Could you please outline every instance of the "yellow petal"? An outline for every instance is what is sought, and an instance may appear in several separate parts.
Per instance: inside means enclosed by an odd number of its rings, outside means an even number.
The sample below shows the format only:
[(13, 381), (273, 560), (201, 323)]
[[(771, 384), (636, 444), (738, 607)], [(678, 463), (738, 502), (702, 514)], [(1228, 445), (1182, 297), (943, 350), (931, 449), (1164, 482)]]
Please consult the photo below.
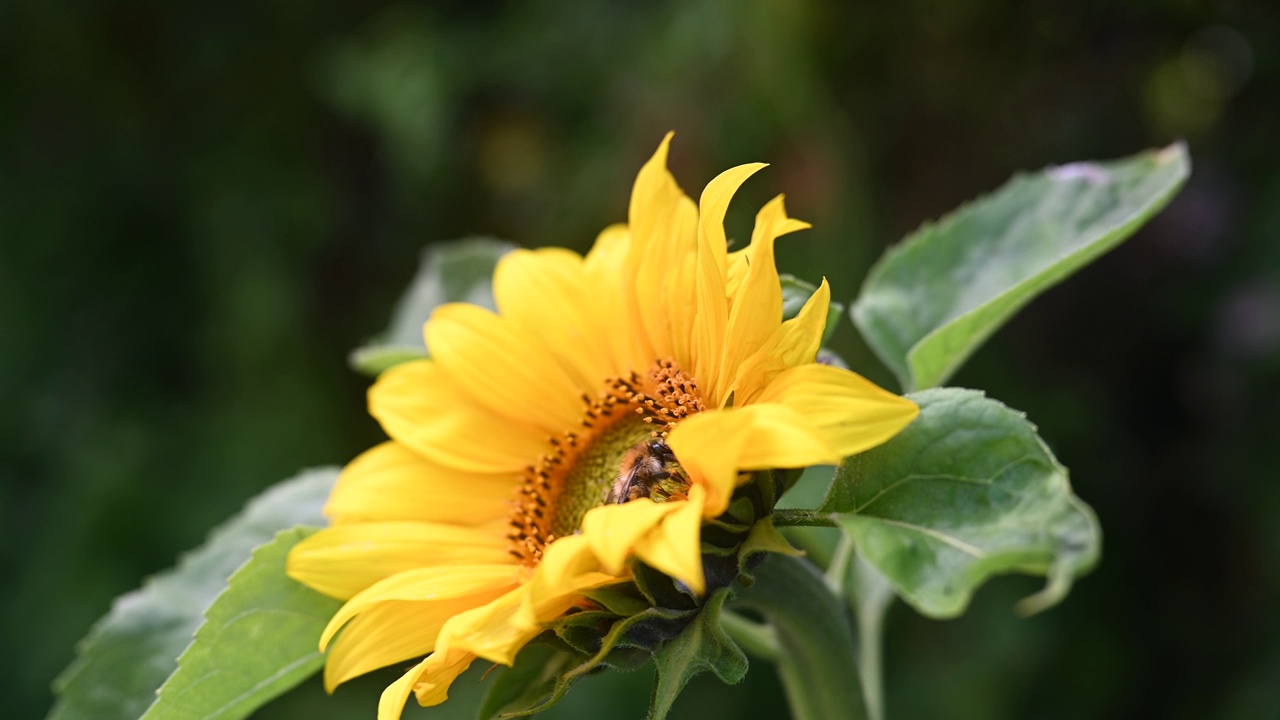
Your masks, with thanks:
[(500, 532), (436, 523), (410, 522), (375, 522), (336, 526), (324, 529), (305, 539), (290, 551), (287, 562), (287, 575), (322, 593), (341, 599), (348, 599), (385, 578), (420, 567), (446, 565), (514, 564), (514, 558), (508, 553), (508, 542)]
[[(541, 627), (514, 622), (527, 592), (527, 587), (522, 586), (512, 590), (483, 606), (455, 615), (446, 622), (438, 640), (438, 646), (464, 650), (496, 663), (511, 665), (519, 650), (542, 631)], [(567, 603), (563, 609), (569, 609)]]
[(723, 278), (727, 273), (727, 240), (723, 225), (724, 218), (731, 199), (740, 187), (749, 177), (768, 165), (763, 163), (749, 163), (731, 168), (721, 173), (708, 184), (701, 195), (699, 203), (699, 214), (700, 236), (714, 252), (712, 256), (716, 263), (718, 274)]
[(630, 245), (630, 231), (627, 225), (619, 223), (607, 227), (600, 233), (584, 260), (587, 273), (595, 278), (617, 280), (624, 269)]
[(460, 385), (432, 360), (423, 360), (400, 364), (382, 373), (369, 392), (369, 410), (391, 437), (437, 464), (479, 473), (520, 472), (548, 449), (547, 432), (486, 410), (461, 391)]
[(791, 408), (811, 422), (826, 442), (842, 456), (849, 456), (881, 444), (896, 434), (916, 417), (919, 411), (914, 402), (883, 389), (850, 371), (819, 364), (810, 364), (789, 369), (778, 375), (759, 396), (760, 402), (781, 404)]
[(447, 651), (442, 649), (420, 662), (384, 690), (379, 701), (378, 720), (399, 720), (410, 692), (416, 693), (419, 703), (425, 707), (443, 703), (447, 698), (447, 690), (454, 680), (466, 670), (475, 659), (475, 655), (461, 651)]
[(496, 663), (510, 665), (521, 648), (544, 630), (543, 624), (562, 615), (571, 607), (581, 601), (581, 591), (619, 581), (617, 577), (592, 570), (595, 560), (581, 538), (570, 536), (552, 543), (530, 582), (509, 592), (484, 606), (457, 615), (446, 622), (438, 640), (439, 646), (465, 650)]
[[(481, 307), (464, 303), (452, 303), (437, 307), (425, 327), (426, 342), (434, 360), (460, 388), (462, 392), (495, 414), (538, 426), (546, 433), (556, 434), (575, 425), (581, 416), (581, 393), (591, 388), (579, 387), (547, 352), (534, 335)], [(538, 313), (554, 313), (561, 309), (557, 302), (528, 297)]]
[(556, 540), (549, 544), (528, 585), (529, 591), (528, 598), (536, 605), (557, 595), (574, 592), (580, 586), (580, 579), (583, 575), (598, 572), (600, 568), (599, 562), (592, 552), (586, 538), (581, 535), (571, 535)]
[(808, 224), (787, 217), (782, 195), (778, 195), (758, 212), (748, 256), (749, 268), (732, 302), (724, 345), (724, 352), (715, 395), (719, 397), (722, 403), (726, 401), (740, 365), (746, 359), (760, 350), (782, 322), (782, 294), (775, 262), (774, 245), (776, 238), (784, 234), (807, 228)]
[(560, 615), (568, 606), (565, 602), (575, 602), (583, 589), (618, 582), (620, 578), (600, 571), (600, 564), (582, 534), (558, 539), (549, 545), (530, 582), (526, 585), (520, 606), (511, 621), (526, 629), (540, 629), (543, 623)]
[(500, 314), (532, 336), (537, 337), (575, 380), (578, 386), (586, 388), (598, 384), (604, 377), (617, 374), (608, 341), (612, 328), (597, 321), (597, 316), (593, 311), (598, 301), (596, 289), (590, 286), (583, 259), (574, 252), (558, 248), (546, 248), (534, 251), (517, 249), (504, 256), (498, 263), (494, 276), (494, 295)]
[(672, 431), (668, 441), (679, 462), (696, 479), (707, 486), (706, 508), (709, 518), (723, 513), (737, 483), (738, 471), (780, 468), (797, 468), (815, 464), (838, 463), (840, 457), (811, 422), (797, 411), (779, 404), (755, 404), (747, 407), (704, 411), (684, 421)]
[(661, 523), (664, 518), (676, 509), (676, 503), (656, 503), (646, 497), (622, 504), (613, 504), (601, 506), (588, 511), (584, 517), (582, 525), (583, 534), (596, 557), (607, 572), (618, 574), (623, 572), (627, 558), (631, 553), (637, 540)]
[(371, 521), (415, 520), (448, 522), (463, 525), (481, 524), (507, 517), (509, 500), (517, 483), (513, 474), (485, 474), (463, 471), (440, 465), (395, 442), (387, 442), (364, 452), (344, 468), (323, 510), (334, 525)]
[(437, 705), (447, 700), (447, 691), (456, 678), (467, 670), (476, 658), (474, 654), (465, 651), (443, 650), (435, 653), (426, 660), (427, 665), (414, 688), (419, 704), (425, 707)]
[(612, 366), (616, 374), (623, 375), (633, 365), (635, 354), (633, 336), (635, 332), (622, 330), (618, 324), (631, 313), (620, 280), (624, 276), (630, 245), (630, 232), (626, 225), (616, 224), (602, 231), (583, 262), (588, 284), (593, 290), (589, 307), (595, 318), (597, 330), (608, 345)]
[(816, 464), (832, 464), (838, 462), (841, 458), (830, 445), (826, 443), (811, 421), (805, 416), (786, 406), (768, 403), (760, 403), (738, 410), (751, 418), (750, 435), (737, 464), (742, 470), (756, 470), (782, 468), (800, 468)]
[(519, 583), (520, 569), (507, 565), (454, 565), (448, 566), (420, 568), (389, 577), (359, 593), (341, 607), (329, 622), (319, 639), (322, 652), (338, 630), (354, 617), (377, 604), (389, 601), (414, 601), (429, 607), (428, 603), (489, 595), (500, 589), (513, 587)]
[(735, 167), (720, 174), (708, 184), (701, 197), (699, 209), (699, 231), (696, 272), (696, 310), (691, 341), (694, 374), (708, 393), (711, 405), (718, 408), (722, 399), (714, 393), (719, 384), (716, 380), (720, 367), (729, 311), (726, 287), (727, 267), (727, 243), (723, 226), (723, 221), (730, 199), (743, 182), (766, 165), (757, 163)]
[(634, 183), (629, 205), (628, 222), (633, 238), (633, 251), (653, 241), (665, 228), (674, 207), (684, 195), (667, 167), (670, 143), (675, 133), (668, 131), (652, 156), (640, 169)]
[(666, 271), (673, 259), (674, 241), (671, 230), (687, 198), (665, 166), (673, 133), (667, 133), (652, 157), (642, 167), (637, 175), (630, 201), (628, 217), (631, 238), (625, 271), (620, 277), (628, 307), (635, 360), (639, 367), (645, 367), (656, 358), (671, 355), (670, 334), (662, 304), (654, 300), (660, 296)]
[(702, 485), (693, 485), (690, 489), (688, 501), (669, 503), (678, 506), (675, 512), (669, 514), (660, 525), (639, 539), (635, 548), (636, 555), (647, 564), (682, 582), (698, 595), (704, 594), (706, 589), (701, 556), (700, 530), (705, 510), (706, 492)]
[(705, 506), (707, 517), (715, 517), (726, 511), (731, 496), (737, 484), (738, 469), (737, 462), (749, 437), (749, 418), (732, 410), (721, 411), (707, 410), (683, 421), (669, 434), (668, 443), (680, 464), (695, 482), (704, 486), (706, 494)]
[(830, 300), (830, 289), (824, 278), (821, 284), (796, 316), (777, 327), (758, 351), (748, 357), (739, 365), (734, 382), (730, 389), (736, 406), (746, 405), (754, 402), (770, 381), (787, 368), (813, 363), (820, 346), (825, 330)]
[(726, 279), (726, 293), (731, 298), (736, 298), (740, 293), (741, 284), (745, 279), (750, 267), (749, 254), (750, 246), (728, 254), (728, 263)]
[[(673, 248), (663, 263), (659, 272), (663, 276), (659, 291), (645, 300), (661, 310), (669, 337), (669, 355), (683, 368), (694, 368), (693, 334), (697, 318), (692, 310), (697, 305), (697, 268), (698, 248), (697, 211), (692, 201), (686, 198), (682, 205), (683, 211), (672, 231)], [(653, 358), (646, 358), (642, 363), (651, 363)]]
[(646, 368), (657, 358), (673, 357), (683, 364), (688, 358), (689, 330), (692, 323), (689, 300), (693, 297), (693, 285), (686, 283), (672, 287), (672, 275), (680, 273), (686, 259), (697, 254), (697, 208), (678, 186), (665, 165), (671, 135), (668, 134), (653, 157), (639, 172), (633, 192), (629, 214), (631, 240), (626, 267), (621, 277), (633, 341), (632, 368)]
[(379, 702), (377, 720), (400, 720), (407, 700), (413, 690), (413, 686), (426, 671), (430, 657), (417, 664), (384, 690), (381, 695)]
[(427, 654), (434, 649), (439, 632), (448, 618), (491, 601), (501, 593), (500, 589), (491, 593), (431, 603), (389, 601), (378, 604), (366, 610), (345, 626), (329, 649), (324, 671), (324, 686), (330, 692), (340, 684), (365, 673)]

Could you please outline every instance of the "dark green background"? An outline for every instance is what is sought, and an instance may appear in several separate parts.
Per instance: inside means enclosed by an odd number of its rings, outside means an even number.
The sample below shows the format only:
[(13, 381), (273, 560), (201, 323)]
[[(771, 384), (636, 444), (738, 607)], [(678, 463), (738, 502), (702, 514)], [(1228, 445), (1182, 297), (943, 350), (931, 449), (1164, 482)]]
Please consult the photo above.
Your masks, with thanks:
[[(1027, 167), (1120, 155), (1186, 138), (1196, 165), (1190, 184), (1162, 215), (1123, 247), (1023, 311), (954, 379), (1026, 411), (1073, 473), (1077, 493), (1098, 510), (1106, 536), (1103, 563), (1061, 607), (1028, 621), (1014, 618), (1010, 604), (1036, 584), (1020, 578), (993, 582), (961, 621), (928, 622), (899, 605), (888, 618), (888, 706), (892, 718), (1275, 717), (1280, 710), (1280, 485), (1275, 474), (1280, 390), (1280, 16), (1268, 0), (1217, 3), (931, 0), (873, 4), (805, 1), (316, 3), (52, 2), (10, 0), (0, 5), (0, 566), (3, 573), (0, 717), (40, 717), (52, 700), (47, 686), (110, 599), (166, 565), (257, 491), (304, 465), (344, 462), (380, 437), (362, 406), (366, 381), (345, 369), (345, 352), (383, 326), (425, 243), (473, 233), (584, 249), (602, 226), (623, 219), (632, 176), (668, 128), (678, 131), (671, 163), (690, 194), (728, 165), (764, 159), (774, 166), (750, 182), (730, 215), (731, 236), (745, 238), (753, 209), (777, 191), (815, 229), (780, 246), (782, 269), (831, 281), (836, 299), (852, 298), (870, 260), (906, 232)], [(783, 711), (769, 666), (757, 662), (746, 690), (698, 681), (676, 707), (682, 717), (769, 717)], [(371, 716), (379, 675), (327, 701), (310, 685), (261, 717)], [(643, 717), (644, 676), (590, 680), (569, 695), (580, 713), (615, 702), (619, 718)], [(857, 367), (893, 386), (846, 324), (835, 342)]]

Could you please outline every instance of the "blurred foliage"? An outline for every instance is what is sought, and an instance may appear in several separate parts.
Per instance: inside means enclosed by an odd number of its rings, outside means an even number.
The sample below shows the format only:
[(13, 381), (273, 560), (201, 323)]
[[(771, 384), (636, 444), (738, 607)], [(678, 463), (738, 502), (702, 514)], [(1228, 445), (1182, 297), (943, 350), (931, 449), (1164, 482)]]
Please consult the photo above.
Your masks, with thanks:
[[(851, 299), (870, 261), (906, 231), (1003, 182), (1014, 170), (1085, 158), (1114, 157), (1186, 137), (1197, 173), (1180, 197), (1130, 243), (1024, 311), (953, 380), (1027, 412), (1072, 472), (1075, 491), (1096, 509), (1108, 538), (1102, 563), (1061, 608), (1024, 622), (1008, 610), (1036, 581), (1002, 580), (979, 593), (964, 619), (936, 623), (896, 606), (887, 626), (887, 705), (891, 717), (1256, 717), (1280, 706), (1280, 489), (1272, 464), (1280, 381), (1280, 166), (1274, 129), (1280, 126), (1280, 17), (1267, 0), (1000, 3), (984, 0), (872, 3), (699, 0), (641, 4), (579, 0), (469, 3), (47, 3), (13, 0), (0, 5), (0, 394), (0, 568), (4, 574), (0, 717), (39, 717), (52, 701), (47, 686), (110, 599), (171, 562), (258, 490), (304, 466), (344, 462), (380, 436), (362, 408), (366, 380), (346, 369), (346, 353), (383, 326), (425, 243), (474, 233), (584, 249), (605, 224), (624, 219), (630, 180), (666, 130), (676, 129), (673, 169), (691, 193), (727, 165), (765, 159), (774, 168), (749, 184), (730, 214), (731, 237), (746, 238), (753, 208), (784, 190), (792, 213), (816, 226), (778, 247), (784, 271), (831, 280), (835, 300)], [(675, 706), (674, 717), (776, 716), (785, 707), (770, 667), (755, 662), (745, 686), (729, 688), (701, 677)], [(389, 673), (374, 674), (327, 700), (313, 683), (265, 713), (271, 717), (367, 717)], [(601, 711), (639, 718), (651, 672), (587, 679), (552, 716)], [(892, 384), (846, 324), (833, 341), (854, 366)], [(453, 708), (405, 717), (467, 717), (465, 677)]]

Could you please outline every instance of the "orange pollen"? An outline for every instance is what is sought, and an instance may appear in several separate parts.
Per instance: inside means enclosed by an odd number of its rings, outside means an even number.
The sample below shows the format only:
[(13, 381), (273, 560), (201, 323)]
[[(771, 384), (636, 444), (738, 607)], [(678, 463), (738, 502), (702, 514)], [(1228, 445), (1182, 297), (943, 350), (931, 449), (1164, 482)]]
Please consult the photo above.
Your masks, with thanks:
[[(634, 443), (633, 439), (621, 445), (603, 470), (599, 467), (600, 453), (614, 451), (612, 447), (592, 448), (602, 437), (608, 443), (628, 434), (628, 419), (639, 419), (649, 426), (647, 437), (665, 437), (682, 420), (706, 408), (695, 381), (671, 359), (658, 360), (644, 376), (632, 371), (627, 377), (606, 378), (602, 392), (595, 397), (583, 394), (584, 409), (578, 427), (547, 439), (549, 450), (523, 472), (509, 516), (509, 553), (531, 568), (539, 563), (547, 545), (559, 536), (575, 532), (586, 509), (603, 503), (603, 492), (590, 493), (608, 487), (616, 476), (621, 455)], [(570, 484), (572, 494), (585, 497), (564, 497)], [(589, 462), (578, 462), (595, 450)]]

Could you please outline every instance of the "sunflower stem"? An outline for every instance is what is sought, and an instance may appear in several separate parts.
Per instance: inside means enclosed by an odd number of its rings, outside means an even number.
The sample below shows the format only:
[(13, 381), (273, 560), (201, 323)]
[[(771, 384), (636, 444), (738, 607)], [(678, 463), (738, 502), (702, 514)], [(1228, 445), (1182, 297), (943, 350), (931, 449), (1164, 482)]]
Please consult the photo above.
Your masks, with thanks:
[(737, 594), (733, 609), (749, 609), (761, 615), (776, 630), (777, 656), (775, 662), (794, 720), (868, 720), (858, 672), (857, 641), (853, 620), (844, 600), (831, 591), (820, 570), (807, 560), (772, 553), (754, 570), (755, 582)]
[(810, 510), (794, 509), (778, 509), (773, 512), (773, 524), (778, 527), (837, 527), (833, 514)]
[(725, 632), (749, 654), (757, 658), (773, 661), (777, 659), (779, 652), (779, 644), (776, 631), (772, 626), (755, 622), (729, 610), (721, 612), (721, 625)]
[(825, 577), (828, 584), (837, 594), (844, 595), (846, 580), (851, 562), (855, 556), (855, 548), (851, 537), (846, 533), (841, 533), (840, 538), (825, 572)]
[(856, 553), (851, 553), (853, 586), (849, 599), (854, 611), (858, 631), (859, 657), (859, 675), (861, 679), (869, 720), (884, 720), (883, 659), (883, 624), (887, 611), (895, 596), (891, 585), (881, 572)]

